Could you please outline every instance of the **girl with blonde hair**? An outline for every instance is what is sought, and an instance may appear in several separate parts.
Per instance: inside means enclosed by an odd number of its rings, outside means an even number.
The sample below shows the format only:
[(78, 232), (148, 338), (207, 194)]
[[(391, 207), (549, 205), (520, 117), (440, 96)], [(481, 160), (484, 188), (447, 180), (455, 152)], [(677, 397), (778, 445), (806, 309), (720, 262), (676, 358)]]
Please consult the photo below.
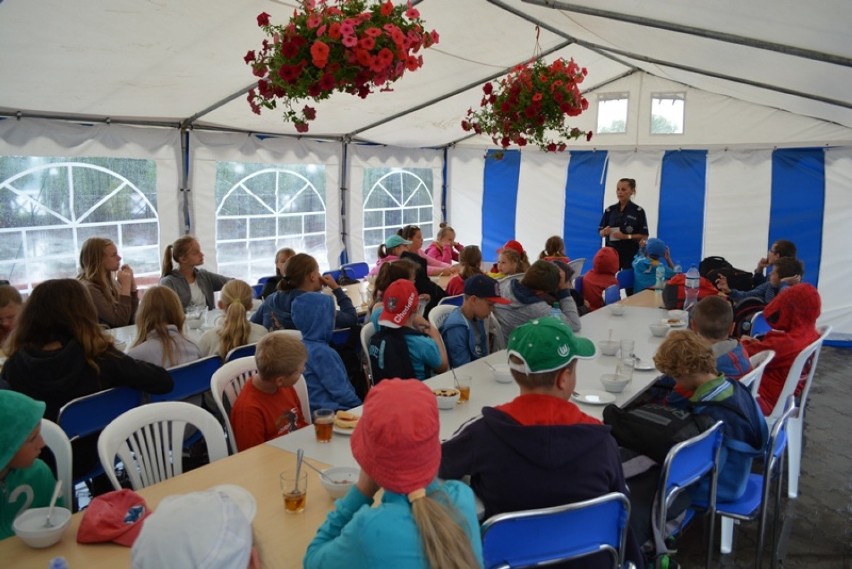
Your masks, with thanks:
[[(439, 481), (437, 477), (441, 456), (437, 402), (429, 387), (419, 381), (387, 379), (372, 388), (366, 398), (361, 419), (351, 438), (352, 453), (361, 468), (359, 480), (343, 498), (339, 499), (307, 549), (303, 564), (306, 569), (344, 566), (350, 568), (393, 567), (445, 569), (474, 569), (482, 566), (481, 538), (472, 489), (460, 481)], [(385, 489), (380, 504), (373, 508), (374, 498), (379, 489)]]
[(439, 230), (433, 242), (427, 248), (425, 252), (428, 256), (443, 262), (449, 265), (456, 261), (460, 261), (460, 255), (464, 247), (455, 241), (456, 235), (455, 230), (445, 222), (439, 224)]
[(154, 286), (147, 290), (141, 301), (136, 320), (137, 336), (127, 354), (134, 358), (164, 367), (172, 367), (193, 361), (202, 357), (198, 346), (183, 334), (185, 315), (179, 299), (175, 292), (165, 286)]
[(118, 253), (116, 245), (110, 239), (99, 237), (91, 237), (84, 242), (79, 255), (80, 271), (77, 278), (88, 290), (96, 309), (98, 320), (110, 327), (120, 327), (132, 324), (138, 305), (138, 297), (137, 286), (132, 268), (128, 264), (121, 265), (122, 258)]
[(221, 323), (216, 328), (206, 331), (202, 336), (199, 343), (202, 357), (217, 354), (224, 358), (231, 349), (258, 342), (261, 338), (267, 334), (267, 329), (260, 325), (248, 321), (246, 313), (252, 309), (253, 290), (247, 283), (241, 280), (235, 279), (226, 283), (222, 289), (218, 306), (224, 313)]
[[(177, 293), (182, 305), (186, 309), (190, 306), (206, 306), (209, 310), (215, 307), (213, 293), (220, 290), (231, 278), (198, 268), (204, 263), (204, 255), (197, 240), (193, 236), (185, 235), (166, 247), (162, 261), (162, 269), (160, 285), (168, 287)], [(177, 269), (173, 264), (177, 262)]]

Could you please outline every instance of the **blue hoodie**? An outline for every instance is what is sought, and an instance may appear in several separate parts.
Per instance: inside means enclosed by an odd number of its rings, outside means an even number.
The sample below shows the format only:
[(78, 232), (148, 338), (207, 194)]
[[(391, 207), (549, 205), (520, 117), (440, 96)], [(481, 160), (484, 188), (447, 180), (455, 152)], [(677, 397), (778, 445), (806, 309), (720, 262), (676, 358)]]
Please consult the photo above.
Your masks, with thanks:
[[(251, 322), (263, 325), (267, 330), (288, 329), (297, 329), (292, 318), (292, 305), (296, 298), (307, 293), (299, 289), (294, 289), (287, 291), (277, 291), (266, 298), (260, 307), (251, 318)], [(350, 328), (358, 324), (357, 312), (351, 300), (341, 288), (332, 290), (340, 310), (335, 313), (333, 328)], [(273, 315), (278, 322), (273, 321)]]
[(337, 410), (344, 410), (361, 405), (361, 400), (357, 397), (340, 356), (330, 345), (334, 328), (335, 310), (333, 298), (325, 294), (313, 292), (306, 292), (297, 296), (291, 305), (291, 314), (294, 325), (302, 334), (302, 339), (308, 351), (308, 359), (304, 373), (307, 384), (311, 411), (322, 408)]
[[(461, 307), (458, 307), (449, 314), (440, 329), (448, 355), (450, 366), (455, 368), (488, 355), (488, 338), (483, 321), (476, 319), (470, 321), (461, 313)], [(473, 327), (476, 327), (477, 333), (474, 333)], [(476, 339), (478, 335), (479, 341), (478, 345)]]

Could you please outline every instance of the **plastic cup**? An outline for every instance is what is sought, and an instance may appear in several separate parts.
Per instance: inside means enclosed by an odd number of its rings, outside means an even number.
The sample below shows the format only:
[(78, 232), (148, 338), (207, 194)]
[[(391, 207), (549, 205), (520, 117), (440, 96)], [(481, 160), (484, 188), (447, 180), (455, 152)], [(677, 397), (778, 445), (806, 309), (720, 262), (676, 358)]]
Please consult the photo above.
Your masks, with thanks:
[(296, 514), (301, 513), (305, 510), (307, 493), (307, 470), (303, 468), (297, 480), (295, 470), (282, 472), (279, 477), (282, 494), (286, 513), (291, 514)]
[(471, 376), (465, 375), (456, 375), (457, 389), (460, 391), (459, 404), (466, 403), (469, 401), (471, 386)]
[(313, 412), (313, 422), (317, 441), (321, 443), (327, 443), (331, 441), (332, 437), (335, 412), (331, 409), (318, 409)]

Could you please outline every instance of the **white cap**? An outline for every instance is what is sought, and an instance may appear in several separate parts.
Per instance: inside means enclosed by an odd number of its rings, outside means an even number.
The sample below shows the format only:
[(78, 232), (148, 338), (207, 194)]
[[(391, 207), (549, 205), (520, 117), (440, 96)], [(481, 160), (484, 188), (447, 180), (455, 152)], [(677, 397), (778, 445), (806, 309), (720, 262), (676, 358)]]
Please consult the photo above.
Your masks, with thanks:
[(246, 569), (249, 564), (252, 545), (252, 533), (251, 524), (256, 511), (256, 503), (252, 495), (242, 487), (231, 485), (212, 487), (207, 491), (167, 497), (161, 501), (154, 513), (149, 516), (132, 548), (131, 557), (133, 569), (181, 569), (195, 567), (214, 569)]

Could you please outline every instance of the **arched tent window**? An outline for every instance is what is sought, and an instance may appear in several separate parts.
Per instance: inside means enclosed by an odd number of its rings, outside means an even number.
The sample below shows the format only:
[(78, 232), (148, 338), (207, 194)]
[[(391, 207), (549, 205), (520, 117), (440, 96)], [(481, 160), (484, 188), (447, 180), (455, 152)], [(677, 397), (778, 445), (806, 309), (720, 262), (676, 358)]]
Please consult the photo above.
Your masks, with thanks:
[(432, 240), (433, 234), (433, 171), (428, 168), (412, 168), (408, 169), (392, 168), (370, 168), (365, 170), (365, 182), (364, 187), (368, 189), (364, 197), (363, 220), (364, 252), (365, 260), (371, 264), (376, 261), (378, 248), (388, 236), (394, 233), (403, 225), (420, 225), (425, 244)]
[(327, 269), (325, 174), (323, 166), (309, 165), (274, 166), (232, 162), (218, 162), (217, 169), (216, 247), (219, 272), (254, 283), (258, 278), (274, 273), (274, 253), (281, 247), (290, 247), (299, 252), (305, 252), (315, 257), (323, 270)]
[(31, 156), (0, 156), (0, 278), (8, 280), (20, 290), (28, 292), (38, 283), (51, 278), (74, 277), (77, 273), (78, 254), (84, 240), (93, 236), (107, 237), (115, 242), (124, 262), (132, 266), (141, 284), (156, 282), (159, 276), (159, 221), (156, 208), (156, 165), (154, 161), (119, 158), (50, 158)]

